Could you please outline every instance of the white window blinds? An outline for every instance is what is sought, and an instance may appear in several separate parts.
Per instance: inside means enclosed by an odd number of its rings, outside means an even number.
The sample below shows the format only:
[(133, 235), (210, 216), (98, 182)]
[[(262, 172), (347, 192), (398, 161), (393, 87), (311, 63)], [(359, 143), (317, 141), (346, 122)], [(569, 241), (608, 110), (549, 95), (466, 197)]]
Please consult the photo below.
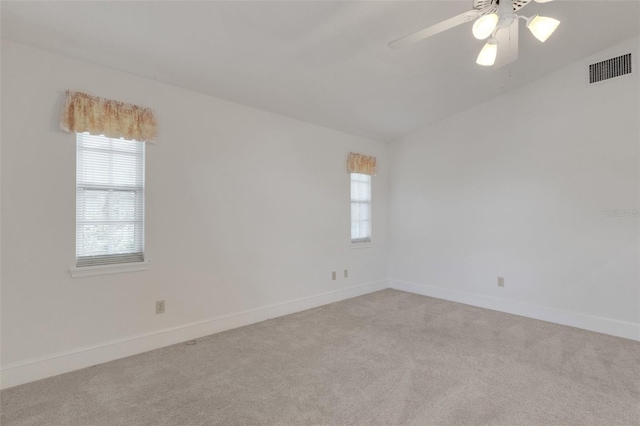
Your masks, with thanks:
[(351, 173), (351, 243), (358, 243), (371, 242), (371, 222), (371, 176), (365, 174)]
[(76, 255), (78, 267), (120, 263), (139, 262), (144, 261), (144, 165), (145, 143), (91, 135), (87, 133), (77, 133), (76, 231)]

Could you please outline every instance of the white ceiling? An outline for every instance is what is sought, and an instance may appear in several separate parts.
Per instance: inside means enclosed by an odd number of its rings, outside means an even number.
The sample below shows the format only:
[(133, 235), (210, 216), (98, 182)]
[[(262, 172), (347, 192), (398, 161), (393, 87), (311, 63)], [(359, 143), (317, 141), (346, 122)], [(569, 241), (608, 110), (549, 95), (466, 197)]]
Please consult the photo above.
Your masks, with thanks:
[(442, 118), (456, 113), (640, 33), (640, 3), (636, 1), (556, 1), (551, 3), (527, 5), (520, 13), (526, 15), (537, 13), (561, 19), (562, 25), (546, 43), (541, 44), (521, 25), (520, 56), (516, 63), (496, 70), (476, 66), (475, 59), (484, 42), (472, 38), (470, 23), (460, 26), (401, 51), (388, 49), (387, 42), (470, 9), (473, 1), (254, 1), (186, 1), (120, 2), (2, 1), (2, 37), (185, 88), (378, 140), (391, 141)]

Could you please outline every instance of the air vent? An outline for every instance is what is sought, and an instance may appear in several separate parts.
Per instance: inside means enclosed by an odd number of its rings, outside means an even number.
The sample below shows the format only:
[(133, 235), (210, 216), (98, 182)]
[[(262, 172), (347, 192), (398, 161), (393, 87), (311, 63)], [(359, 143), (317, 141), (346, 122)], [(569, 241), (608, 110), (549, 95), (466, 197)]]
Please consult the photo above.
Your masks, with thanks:
[(632, 57), (631, 52), (620, 56), (595, 63), (589, 65), (589, 84), (593, 84), (632, 73)]

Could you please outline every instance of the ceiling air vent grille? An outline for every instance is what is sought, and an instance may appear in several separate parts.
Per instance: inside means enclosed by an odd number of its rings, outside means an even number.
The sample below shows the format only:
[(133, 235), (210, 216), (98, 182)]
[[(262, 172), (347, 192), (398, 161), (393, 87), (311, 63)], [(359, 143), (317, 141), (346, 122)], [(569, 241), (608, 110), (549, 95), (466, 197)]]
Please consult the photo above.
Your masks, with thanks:
[(589, 84), (597, 83), (606, 80), (618, 77), (632, 73), (632, 61), (631, 52), (620, 56), (595, 63), (589, 65)]

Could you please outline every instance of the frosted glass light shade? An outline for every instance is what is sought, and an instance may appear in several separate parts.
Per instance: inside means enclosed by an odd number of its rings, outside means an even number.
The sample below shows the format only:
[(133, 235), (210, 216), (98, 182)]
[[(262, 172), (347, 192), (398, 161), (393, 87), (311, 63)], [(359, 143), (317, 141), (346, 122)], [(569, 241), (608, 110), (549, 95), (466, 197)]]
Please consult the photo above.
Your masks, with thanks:
[(492, 14), (486, 15), (476, 20), (472, 28), (472, 31), (475, 38), (480, 39), (485, 39), (491, 35), (496, 27), (499, 20), (498, 14), (493, 13)]
[(542, 42), (545, 42), (555, 30), (556, 30), (560, 23), (560, 21), (552, 18), (539, 16), (537, 15), (531, 19), (527, 21), (527, 26), (531, 32), (536, 38)]
[(477, 58), (476, 63), (483, 66), (490, 66), (494, 65), (496, 59), (497, 53), (497, 41), (495, 38), (491, 38), (484, 46), (480, 52)]

